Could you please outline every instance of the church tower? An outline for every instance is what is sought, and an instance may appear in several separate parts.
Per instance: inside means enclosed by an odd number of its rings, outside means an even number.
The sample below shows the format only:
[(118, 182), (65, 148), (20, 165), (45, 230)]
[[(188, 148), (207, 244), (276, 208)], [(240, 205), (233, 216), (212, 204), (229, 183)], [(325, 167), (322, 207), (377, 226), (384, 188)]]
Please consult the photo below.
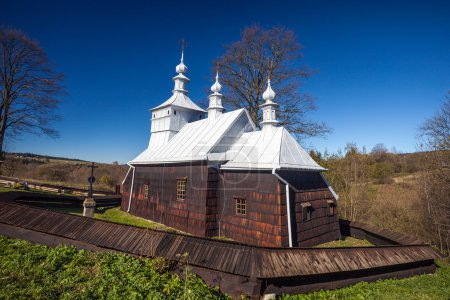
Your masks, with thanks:
[(190, 122), (196, 121), (204, 118), (206, 111), (195, 104), (188, 96), (188, 91), (186, 90), (186, 86), (190, 79), (185, 76), (188, 70), (188, 69), (184, 62), (184, 52), (182, 52), (180, 64), (176, 65), (176, 71), (178, 74), (173, 78), (174, 84), (173, 95), (166, 101), (160, 105), (150, 110), (151, 112), (151, 133), (149, 145), (149, 148), (156, 148), (164, 145), (185, 125)]

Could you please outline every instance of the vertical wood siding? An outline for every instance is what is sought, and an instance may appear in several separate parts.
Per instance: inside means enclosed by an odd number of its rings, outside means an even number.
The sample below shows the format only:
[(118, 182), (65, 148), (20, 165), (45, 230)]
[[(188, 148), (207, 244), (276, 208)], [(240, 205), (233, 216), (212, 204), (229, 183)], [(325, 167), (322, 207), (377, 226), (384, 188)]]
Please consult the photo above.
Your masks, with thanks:
[[(282, 202), (279, 192), (285, 188), (271, 172), (253, 172), (231, 171), (223, 171), (221, 182), (219, 186), (218, 221), (220, 223), (221, 235), (243, 243), (260, 246), (271, 246), (275, 247), (288, 246), (285, 201)], [(234, 198), (245, 198), (246, 202), (246, 216), (236, 214), (236, 204)]]
[[(240, 171), (219, 171), (204, 164), (182, 164), (172, 165), (168, 164), (159, 166), (141, 166), (136, 168), (132, 198), (131, 213), (201, 237), (223, 236), (242, 243), (260, 246), (277, 247), (287, 247), (289, 243), (286, 208), (286, 199), (285, 186), (269, 171), (250, 172)], [(340, 238), (338, 215), (329, 216), (327, 201), (334, 199), (321, 176), (317, 172), (283, 171), (279, 173), (294, 187), (290, 189), (291, 223), (294, 246), (308, 246)], [(176, 189), (176, 181), (181, 178), (187, 178), (186, 200), (177, 200)], [(123, 194), (122, 209), (127, 210), (132, 176), (131, 171), (123, 185)], [(303, 221), (301, 203), (310, 202), (313, 208), (310, 221)], [(246, 215), (236, 214), (235, 198), (244, 198), (246, 203)], [(144, 183), (149, 185), (149, 197), (144, 200), (143, 193)]]
[[(134, 187), (132, 193), (132, 203), (130, 213), (147, 219), (152, 220), (183, 231), (192, 234), (205, 237), (206, 233), (207, 215), (212, 212), (207, 207), (207, 200), (208, 169), (206, 165), (202, 164), (182, 164), (172, 165), (168, 164), (159, 166), (137, 166), (135, 172)], [(177, 179), (186, 178), (186, 200), (177, 200)], [(124, 193), (122, 205), (122, 209), (127, 208), (132, 176), (129, 176), (124, 184)], [(146, 200), (143, 196), (143, 184), (149, 184), (149, 195)]]
[[(339, 222), (337, 208), (334, 215), (329, 215), (327, 200), (335, 200), (319, 172), (282, 171), (278, 173), (296, 189), (290, 189), (291, 199), (292, 216), (293, 230), (297, 231), (294, 237), (294, 244), (298, 246), (311, 246), (326, 242), (340, 238)], [(310, 203), (312, 208), (311, 215), (311, 219), (307, 221), (303, 221), (302, 207), (301, 203)]]

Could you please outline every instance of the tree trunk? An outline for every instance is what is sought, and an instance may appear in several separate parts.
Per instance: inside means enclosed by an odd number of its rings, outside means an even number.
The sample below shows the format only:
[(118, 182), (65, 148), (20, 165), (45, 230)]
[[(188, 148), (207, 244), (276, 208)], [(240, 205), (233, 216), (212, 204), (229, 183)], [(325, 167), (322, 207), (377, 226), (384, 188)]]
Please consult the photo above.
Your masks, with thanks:
[(1, 166), (4, 160), (4, 152), (3, 154), (4, 146), (4, 142), (6, 127), (6, 125), (7, 113), (6, 104), (3, 110), (3, 115), (1, 116), (0, 127), (0, 175), (1, 173)]

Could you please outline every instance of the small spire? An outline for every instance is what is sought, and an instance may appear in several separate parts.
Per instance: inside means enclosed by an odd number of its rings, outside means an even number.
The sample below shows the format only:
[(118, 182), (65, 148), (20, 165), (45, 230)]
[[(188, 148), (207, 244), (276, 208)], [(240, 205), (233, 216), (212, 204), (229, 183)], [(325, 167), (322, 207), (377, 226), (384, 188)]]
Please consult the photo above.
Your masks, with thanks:
[(220, 93), (220, 92), (222, 88), (221, 84), (219, 82), (219, 73), (217, 68), (216, 74), (216, 78), (215, 76), (216, 80), (215, 82), (211, 87), (211, 91), (214, 93)]
[(185, 88), (186, 83), (189, 82), (189, 78), (188, 78), (183, 74), (187, 73), (188, 69), (184, 63), (184, 48), (182, 48), (180, 63), (176, 66), (176, 72), (179, 74), (174, 77), (173, 76), (174, 83), (174, 87), (173, 92), (180, 92), (184, 94), (187, 94), (187, 90)]

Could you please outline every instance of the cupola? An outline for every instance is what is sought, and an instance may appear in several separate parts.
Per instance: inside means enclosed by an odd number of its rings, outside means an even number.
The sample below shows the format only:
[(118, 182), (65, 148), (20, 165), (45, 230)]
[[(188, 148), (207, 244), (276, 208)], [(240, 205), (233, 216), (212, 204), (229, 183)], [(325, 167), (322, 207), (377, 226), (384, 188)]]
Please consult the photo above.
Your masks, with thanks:
[(219, 82), (219, 75), (218, 70), (216, 74), (216, 79), (214, 84), (211, 87), (212, 94), (209, 95), (208, 119), (214, 120), (215, 119), (222, 114), (224, 109), (222, 105), (222, 102), (223, 96), (220, 92), (222, 88), (221, 84)]
[(268, 78), (267, 88), (263, 94), (262, 98), (266, 101), (259, 107), (261, 107), (263, 114), (263, 120), (261, 123), (263, 130), (265, 127), (272, 126), (277, 126), (279, 122), (276, 118), (276, 109), (278, 106), (278, 104), (272, 101), (274, 100), (276, 95), (274, 91), (273, 90), (272, 91), (270, 78)]

